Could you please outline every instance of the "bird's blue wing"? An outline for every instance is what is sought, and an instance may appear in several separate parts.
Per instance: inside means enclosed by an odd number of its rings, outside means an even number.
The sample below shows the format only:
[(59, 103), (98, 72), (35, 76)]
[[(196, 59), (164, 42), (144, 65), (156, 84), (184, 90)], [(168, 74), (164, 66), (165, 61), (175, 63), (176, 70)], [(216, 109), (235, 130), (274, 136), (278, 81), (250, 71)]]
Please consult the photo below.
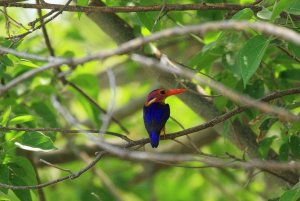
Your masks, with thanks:
[(144, 106), (144, 122), (146, 129), (148, 132), (151, 142), (152, 147), (157, 147), (158, 145), (160, 132), (164, 127), (166, 122), (170, 116), (170, 109), (168, 104), (163, 104), (156, 102), (155, 102), (148, 106)]

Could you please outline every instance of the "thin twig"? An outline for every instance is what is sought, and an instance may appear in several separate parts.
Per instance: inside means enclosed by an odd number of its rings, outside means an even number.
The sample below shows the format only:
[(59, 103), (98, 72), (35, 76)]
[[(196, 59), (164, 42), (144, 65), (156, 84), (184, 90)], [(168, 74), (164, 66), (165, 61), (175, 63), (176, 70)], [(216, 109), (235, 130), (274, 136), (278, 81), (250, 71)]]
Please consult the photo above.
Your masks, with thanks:
[(55, 184), (69, 179), (73, 179), (77, 178), (90, 169), (95, 166), (95, 165), (103, 156), (106, 152), (103, 151), (98, 153), (93, 161), (77, 172), (76, 172), (72, 175), (70, 175), (54, 180), (40, 184), (36, 185), (20, 186), (11, 185), (0, 183), (0, 187), (3, 188), (15, 190), (18, 189), (22, 190), (31, 189), (36, 189), (41, 188)]
[[(68, 0), (66, 4), (61, 7), (57, 13), (56, 13), (48, 19), (46, 20), (38, 26), (37, 26), (22, 34), (13, 36), (8, 38), (12, 39), (15, 39), (20, 40), (29, 34), (35, 31), (36, 30), (40, 29), (42, 27), (46, 24), (52, 21), (53, 20), (64, 11), (72, 1), (73, 0)], [(37, 8), (38, 10), (39, 6), (44, 5), (49, 5), (47, 4), (34, 4), (32, 5), (36, 5), (38, 6)], [(9, 5), (11, 5), (10, 3)]]
[(292, 54), (289, 50), (283, 47), (279, 46), (276, 47), (279, 48), (281, 50), (287, 55), (298, 63), (300, 63), (300, 60), (297, 56)]
[(7, 8), (5, 6), (4, 9), (4, 13), (3, 11), (5, 18), (5, 27), (7, 35), (8, 37), (12, 36), (10, 34), (10, 18), (7, 16), (9, 16), (7, 12)]
[[(123, 201), (120, 190), (119, 190), (109, 178), (105, 172), (102, 169), (94, 168), (93, 167), (92, 172), (97, 176), (98, 176), (101, 181), (106, 188), (110, 191), (113, 196), (114, 194), (115, 199), (119, 201)], [(79, 150), (79, 148), (68, 138), (66, 138), (68, 142), (68, 146), (73, 153), (80, 159), (86, 163), (88, 164), (91, 163), (92, 160), (86, 152)]]
[[(46, 27), (46, 25), (44, 23), (44, 19), (42, 15), (42, 10), (40, 9), (38, 9), (38, 13), (41, 26), (45, 42), (49, 52), (52, 57), (56, 56), (55, 55), (55, 53), (50, 41)], [(37, 5), (39, 5), (40, 4), (40, 0), (36, 0)]]
[[(26, 30), (28, 30), (28, 28), (27, 28), (21, 23), (17, 21), (6, 13), (6, 12), (0, 9), (0, 13), (1, 12), (8, 18), (15, 23), (15, 26), (20, 27), (21, 27)], [(5, 10), (5, 7), (4, 8)]]
[(34, 27), (36, 26), (34, 25), (42, 20), (44, 21), (44, 19), (48, 17), (54, 13), (59, 11), (56, 9), (53, 10), (49, 11), (49, 12), (42, 16), (40, 16), (36, 19), (35, 20), (28, 23), (29, 26)]
[(78, 130), (74, 130), (58, 128), (24, 128), (16, 127), (18, 128), (6, 127), (0, 127), (0, 130), (3, 131), (23, 131), (30, 132), (34, 131), (47, 132), (58, 132), (67, 134), (76, 133), (87, 133), (104, 134), (113, 136), (118, 137), (128, 142), (132, 142), (134, 140), (132, 140), (125, 135), (114, 132), (108, 131), (102, 132), (99, 130), (86, 130), (82, 129)]
[(47, 165), (55, 168), (69, 173), (70, 175), (74, 175), (74, 174), (71, 170), (59, 167), (59, 166), (52, 164), (42, 159), (40, 159), (40, 163), (41, 162)]
[(162, 1), (162, 6), (160, 11), (154, 22), (154, 23), (151, 29), (151, 32), (153, 32), (156, 26), (159, 21), (163, 16), (164, 15), (164, 11), (166, 4), (166, 0), (162, 0), (163, 2)]
[(0, 45), (0, 55), (6, 54), (10, 54), (23, 58), (30, 59), (38, 61), (43, 61), (50, 62), (54, 61), (58, 59), (62, 59), (64, 58), (54, 57), (49, 57), (39, 56), (34, 54), (30, 54), (25, 52), (21, 52), (10, 48), (1, 47)]

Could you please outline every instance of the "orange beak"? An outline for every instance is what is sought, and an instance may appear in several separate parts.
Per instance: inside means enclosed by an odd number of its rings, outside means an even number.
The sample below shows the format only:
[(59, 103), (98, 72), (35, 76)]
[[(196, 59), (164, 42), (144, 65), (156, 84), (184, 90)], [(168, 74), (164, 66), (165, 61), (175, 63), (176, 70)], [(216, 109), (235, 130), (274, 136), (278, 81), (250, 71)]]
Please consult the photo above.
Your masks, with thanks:
[(171, 89), (173, 90), (168, 90), (166, 94), (166, 96), (169, 96), (178, 94), (183, 93), (187, 91), (186, 89)]

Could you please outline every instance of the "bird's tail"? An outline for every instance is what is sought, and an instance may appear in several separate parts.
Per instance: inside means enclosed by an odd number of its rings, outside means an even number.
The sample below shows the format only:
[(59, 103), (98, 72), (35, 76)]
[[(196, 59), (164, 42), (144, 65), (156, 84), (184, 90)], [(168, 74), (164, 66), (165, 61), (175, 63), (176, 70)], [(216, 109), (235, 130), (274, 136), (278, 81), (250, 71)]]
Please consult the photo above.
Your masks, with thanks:
[(157, 148), (159, 144), (159, 136), (160, 138), (159, 134), (153, 131), (150, 133), (150, 141), (152, 148)]

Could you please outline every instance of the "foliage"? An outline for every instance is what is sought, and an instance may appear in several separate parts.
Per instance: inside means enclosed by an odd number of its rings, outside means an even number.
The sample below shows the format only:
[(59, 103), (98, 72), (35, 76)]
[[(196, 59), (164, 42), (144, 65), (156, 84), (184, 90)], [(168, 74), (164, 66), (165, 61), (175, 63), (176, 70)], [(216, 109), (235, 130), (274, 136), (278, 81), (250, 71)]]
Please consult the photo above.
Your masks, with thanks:
[[(143, 124), (141, 109), (144, 101), (138, 101), (157, 85), (156, 76), (149, 75), (127, 56), (115, 56), (102, 61), (91, 61), (78, 66), (60, 66), (60, 70), (55, 69), (47, 70), (19, 84), (0, 96), (0, 183), (18, 186), (38, 184), (37, 175), (44, 182), (67, 175), (68, 173), (35, 161), (36, 158), (55, 158), (59, 167), (75, 172), (82, 168), (95, 155), (88, 152), (94, 144), (84, 135), (63, 133), (57, 131), (9, 130), (4, 128), (39, 128), (98, 129), (103, 126), (104, 112), (94, 105), (76, 89), (65, 82), (64, 78), (80, 87), (86, 94), (104, 108), (108, 108), (112, 102), (112, 95), (106, 70), (111, 67), (116, 79), (115, 115), (130, 132), (130, 139), (139, 139), (147, 137)], [(119, 200), (170, 200), (260, 200), (273, 199), (283, 201), (300, 199), (299, 183), (289, 189), (277, 180), (273, 186), (267, 186), (272, 182), (256, 169), (196, 168), (186, 168), (172, 167), (180, 164), (163, 164), (148, 162), (134, 162), (108, 156), (98, 162), (94, 169), (73, 180), (68, 180), (43, 189), (47, 200)], [(203, 74), (242, 94), (258, 99), (276, 91), (299, 87), (300, 69), (300, 46), (253, 30), (238, 31), (220, 30), (201, 35), (194, 34), (178, 37), (172, 37), (152, 43), (172, 60), (181, 64), (192, 70), (197, 74)], [(256, 134), (256, 157), (262, 160), (272, 160), (281, 162), (300, 161), (300, 121), (288, 121), (251, 108), (225, 121), (222, 127), (222, 137), (208, 138), (183, 145), (171, 140), (163, 140), (157, 152), (195, 152), (193, 145), (205, 153), (221, 158), (230, 155), (246, 161), (252, 158), (245, 153), (253, 147), (243, 147), (241, 151), (239, 144), (228, 137), (235, 130), (234, 122), (239, 122)], [(261, 7), (260, 11), (249, 8), (233, 10), (196, 10), (169, 12), (135, 12), (119, 14), (133, 29), (136, 36), (146, 36), (164, 29), (227, 19), (255, 22), (264, 21), (299, 32), (300, 3), (296, 0), (271, 1), (263, 0), (257, 6)], [(115, 42), (103, 32), (84, 13), (64, 11), (56, 20), (47, 23), (46, 27), (56, 56), (64, 58), (78, 58), (89, 54), (116, 47)], [(0, 46), (40, 56), (50, 56), (41, 29), (36, 30), (17, 42), (10, 39), (8, 34), (17, 35), (26, 32), (24, 28), (10, 20), (3, 14), (0, 18)], [(11, 54), (0, 54), (0, 84), (5, 85), (17, 77), (31, 70), (39, 68), (48, 62), (25, 58)], [(171, 115), (186, 128), (198, 125), (208, 120), (176, 98), (170, 98)], [(225, 96), (221, 96), (209, 87), (201, 86), (207, 94), (214, 95), (212, 105), (203, 105), (203, 111), (210, 107), (215, 108), (216, 114), (209, 114), (212, 118), (219, 114), (234, 109), (237, 105)], [(39, 200), (38, 190), (10, 190), (0, 187), (0, 200), (19, 200), (24, 201)], [(270, 104), (286, 109), (299, 115), (300, 95), (294, 94), (271, 101)], [(9, 8), (7, 14), (20, 23), (25, 24), (26, 16), (33, 20), (39, 16), (34, 11), (23, 8)], [(152, 0), (112, 1), (106, 0), (107, 6), (161, 5), (162, 1)], [(54, 96), (77, 121), (71, 126), (54, 104)], [(169, 120), (167, 124), (167, 134), (181, 129), (175, 121)], [(113, 121), (108, 130), (124, 134), (124, 131)], [(170, 0), (166, 3), (183, 4), (199, 3), (195, 0), (176, 1)], [(241, 5), (253, 3), (245, 0), (230, 0), (225, 2)], [(108, 136), (106, 140), (115, 144), (124, 142), (113, 136)], [(200, 163), (188, 162), (182, 166), (198, 167)], [(54, 151), (73, 153), (64, 158)], [(87, 6), (89, 1), (79, 0), (77, 6)], [(205, 3), (226, 3), (220, 0), (206, 0)], [(145, 150), (151, 152), (150, 144), (146, 144)], [(185, 136), (175, 140), (184, 141)], [(198, 134), (191, 134), (192, 140)], [(137, 103), (130, 107), (131, 102)]]

